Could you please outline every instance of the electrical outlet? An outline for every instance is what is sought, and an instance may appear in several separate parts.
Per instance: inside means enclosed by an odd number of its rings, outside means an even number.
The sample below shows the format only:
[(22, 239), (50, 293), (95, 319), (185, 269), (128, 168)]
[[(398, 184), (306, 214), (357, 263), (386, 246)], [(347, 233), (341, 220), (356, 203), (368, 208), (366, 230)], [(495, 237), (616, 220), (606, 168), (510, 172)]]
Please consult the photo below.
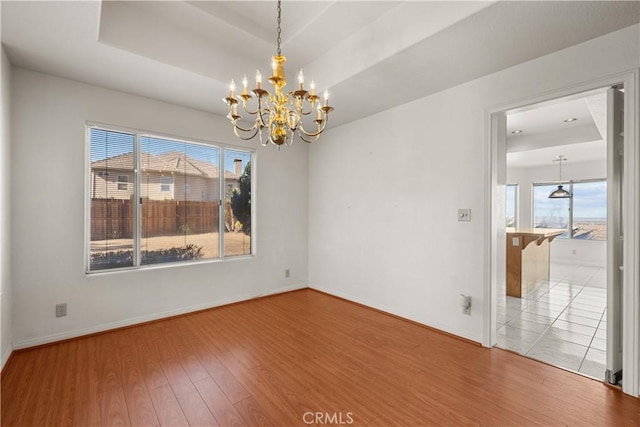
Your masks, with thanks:
[(285, 269), (285, 278), (289, 278), (290, 276), (290, 271), (289, 269)]
[(458, 209), (458, 221), (462, 221), (466, 222), (471, 221), (471, 209)]
[(59, 304), (56, 304), (56, 317), (62, 317), (67, 315), (67, 303), (63, 303)]

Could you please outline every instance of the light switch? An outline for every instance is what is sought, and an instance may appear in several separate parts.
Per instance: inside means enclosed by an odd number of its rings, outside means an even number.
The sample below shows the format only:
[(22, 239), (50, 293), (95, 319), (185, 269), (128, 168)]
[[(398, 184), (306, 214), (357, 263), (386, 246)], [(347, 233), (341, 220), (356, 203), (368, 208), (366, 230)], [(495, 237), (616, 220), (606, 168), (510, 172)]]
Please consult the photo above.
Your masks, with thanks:
[(458, 209), (458, 221), (471, 221), (471, 209)]

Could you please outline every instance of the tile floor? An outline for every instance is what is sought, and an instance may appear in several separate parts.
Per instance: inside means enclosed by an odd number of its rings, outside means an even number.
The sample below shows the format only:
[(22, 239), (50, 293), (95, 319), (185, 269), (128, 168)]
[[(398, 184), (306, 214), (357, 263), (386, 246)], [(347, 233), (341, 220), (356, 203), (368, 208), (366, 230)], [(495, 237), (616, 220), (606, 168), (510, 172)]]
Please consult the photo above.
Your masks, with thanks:
[(497, 343), (498, 347), (509, 349), (526, 356), (577, 372), (600, 380), (604, 379), (606, 356), (606, 268), (551, 263), (550, 282), (542, 284), (533, 292), (523, 298), (505, 297), (499, 298), (497, 310), (498, 316)]

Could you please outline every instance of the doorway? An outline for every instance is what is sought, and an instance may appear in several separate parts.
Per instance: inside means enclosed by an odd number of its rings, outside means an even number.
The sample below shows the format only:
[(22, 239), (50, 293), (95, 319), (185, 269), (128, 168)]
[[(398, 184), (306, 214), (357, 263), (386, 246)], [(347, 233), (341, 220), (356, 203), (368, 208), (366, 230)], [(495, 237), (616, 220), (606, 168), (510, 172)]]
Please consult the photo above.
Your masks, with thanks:
[[(524, 111), (506, 111), (506, 163), (505, 224), (507, 228), (507, 288), (497, 290), (497, 346), (543, 362), (601, 380), (605, 380), (607, 340), (607, 189), (607, 87), (584, 93), (531, 105)], [(525, 231), (558, 230), (558, 235), (536, 248), (537, 241), (526, 247), (511, 248), (509, 236), (522, 236)], [(518, 279), (509, 273), (516, 267), (521, 269)], [(510, 256), (514, 251), (521, 252), (521, 259), (517, 261)], [(514, 293), (515, 280), (520, 282), (522, 292)]]
[[(612, 383), (618, 382), (623, 370), (622, 385), (625, 392), (634, 395), (638, 394), (638, 326), (633, 323), (638, 308), (637, 293), (637, 244), (631, 239), (621, 240), (622, 234), (637, 236), (636, 213), (629, 207), (637, 205), (637, 198), (631, 187), (637, 188), (636, 177), (628, 172), (637, 165), (637, 153), (633, 145), (637, 138), (635, 118), (637, 73), (567, 91), (489, 111), (487, 116), (489, 152), (490, 213), (487, 225), (490, 248), (487, 263), (490, 274), (486, 283), (488, 302), (484, 345), (505, 347), (532, 358)], [(607, 119), (607, 112), (592, 105), (591, 119), (600, 137), (600, 146), (594, 141), (573, 139), (567, 134), (563, 145), (549, 137), (542, 145), (534, 145), (535, 138), (520, 138), (519, 147), (508, 150), (508, 135), (524, 135), (526, 131), (518, 128), (517, 119), (509, 123), (508, 119), (529, 116), (539, 109), (557, 107), (564, 102), (585, 103), (589, 99), (608, 99), (607, 94), (612, 86), (632, 94), (632, 98), (623, 104), (628, 108), (623, 114), (625, 121), (619, 131), (619, 149), (631, 147), (617, 165), (620, 178), (633, 178), (612, 183), (612, 166), (603, 158), (611, 158), (612, 143), (602, 143), (613, 138), (603, 135), (609, 131), (598, 124), (598, 115)], [(548, 279), (529, 294), (517, 299), (502, 297), (506, 284), (506, 235), (507, 212), (515, 217), (512, 224), (521, 227), (540, 228), (558, 225), (566, 229), (566, 235), (552, 244)], [(612, 220), (619, 228), (617, 253), (611, 238), (606, 244), (594, 223), (585, 223), (587, 194), (599, 186), (608, 187), (606, 233), (612, 236)], [(569, 200), (567, 209), (555, 218), (545, 211), (542, 194), (562, 183), (576, 196)], [(515, 181), (508, 172), (507, 157), (516, 162), (532, 161), (532, 157), (546, 157), (547, 166), (537, 165), (548, 174)], [(558, 168), (550, 163), (557, 155), (571, 153), (575, 167), (563, 166), (570, 175), (549, 177)], [(592, 159), (592, 174), (580, 176), (578, 164), (590, 161), (583, 158), (591, 149), (607, 154), (597, 163)], [(516, 201), (516, 208), (507, 207), (507, 194)], [(580, 121), (570, 114), (564, 118), (568, 124)], [(559, 147), (567, 153), (550, 154)], [(621, 268), (624, 260), (629, 260), (626, 271)], [(612, 194), (618, 194), (617, 207), (612, 206), (616, 201)], [(554, 346), (561, 351), (553, 356)]]

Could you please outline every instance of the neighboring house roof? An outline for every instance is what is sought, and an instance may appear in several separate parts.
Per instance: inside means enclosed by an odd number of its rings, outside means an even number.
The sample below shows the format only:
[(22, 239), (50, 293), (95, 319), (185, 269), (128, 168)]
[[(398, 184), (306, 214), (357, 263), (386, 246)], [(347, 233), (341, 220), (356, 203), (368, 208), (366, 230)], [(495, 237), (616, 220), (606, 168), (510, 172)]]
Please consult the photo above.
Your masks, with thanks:
[[(180, 152), (170, 152), (159, 155), (152, 154), (147, 152), (142, 152), (140, 160), (143, 172), (153, 172), (175, 174), (182, 174), (212, 178), (219, 178), (219, 168), (213, 164), (190, 157)], [(92, 169), (133, 170), (133, 152), (123, 154), (92, 162)], [(229, 171), (225, 171), (225, 178), (238, 180), (239, 176)]]

